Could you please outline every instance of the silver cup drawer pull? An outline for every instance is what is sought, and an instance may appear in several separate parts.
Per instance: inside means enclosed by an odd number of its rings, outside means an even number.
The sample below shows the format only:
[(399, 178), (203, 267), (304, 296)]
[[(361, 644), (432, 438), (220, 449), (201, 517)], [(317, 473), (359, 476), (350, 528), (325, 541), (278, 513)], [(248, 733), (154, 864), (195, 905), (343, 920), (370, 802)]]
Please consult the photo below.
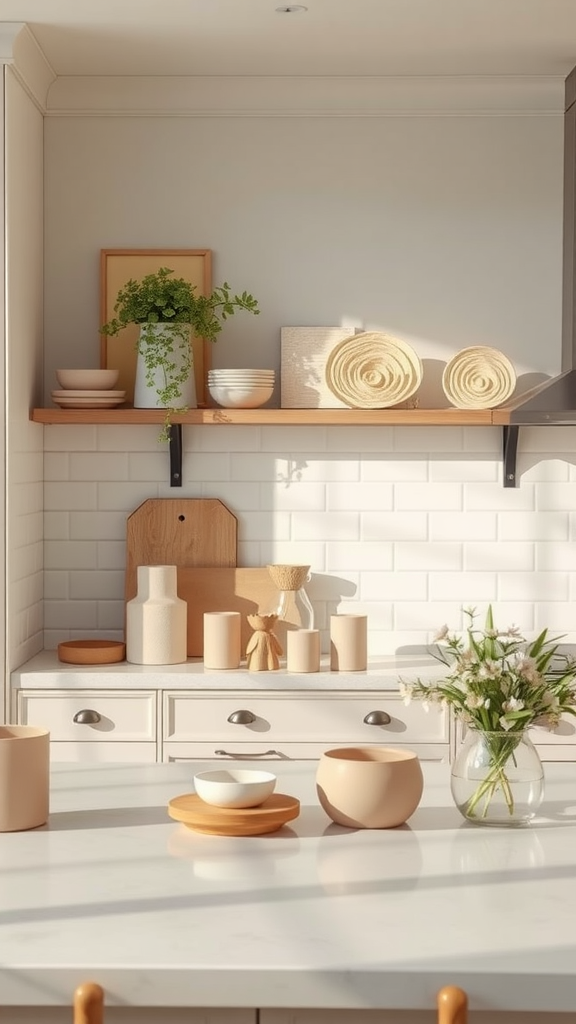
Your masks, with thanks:
[(73, 722), (79, 724), (98, 724), (101, 720), (101, 715), (96, 711), (92, 709), (82, 709), (73, 716)]
[(240, 724), (245, 725), (253, 723), (256, 721), (256, 716), (248, 710), (244, 709), (240, 709), (231, 713), (226, 720), (232, 724)]
[(387, 712), (380, 710), (375, 710), (366, 714), (363, 720), (365, 724), (379, 726), (391, 724), (391, 717)]

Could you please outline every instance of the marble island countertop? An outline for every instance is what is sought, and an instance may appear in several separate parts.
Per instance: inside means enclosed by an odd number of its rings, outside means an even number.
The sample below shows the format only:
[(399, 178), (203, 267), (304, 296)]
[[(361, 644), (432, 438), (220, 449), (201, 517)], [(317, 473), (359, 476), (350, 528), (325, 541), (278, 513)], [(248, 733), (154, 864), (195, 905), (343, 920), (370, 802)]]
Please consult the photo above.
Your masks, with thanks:
[(321, 671), (316, 673), (302, 673), (288, 672), (283, 661), (278, 671), (248, 671), (244, 661), (238, 670), (217, 670), (205, 669), (202, 659), (190, 659), (184, 664), (158, 666), (132, 664), (125, 661), (117, 664), (93, 666), (77, 666), (60, 662), (56, 650), (46, 650), (36, 655), (13, 672), (11, 676), (12, 687), (26, 689), (84, 689), (88, 688), (157, 689), (226, 689), (274, 691), (287, 690), (317, 690), (324, 691), (355, 690), (376, 691), (397, 690), (399, 678), (413, 679), (419, 675), (429, 677), (442, 675), (445, 670), (439, 661), (425, 653), (419, 653), (385, 656), (369, 659), (367, 670), (358, 672), (339, 672), (330, 670), (328, 655), (321, 658)]
[(463, 821), (449, 795), (449, 765), (424, 763), (424, 799), (406, 826), (384, 831), (348, 830), (332, 824), (318, 803), (315, 788), (316, 762), (285, 762), (277, 766), (278, 791), (301, 799), (301, 816), (275, 834), (250, 838), (221, 838), (196, 833), (167, 817), (168, 799), (193, 790), (192, 775), (207, 762), (142, 765), (53, 765), (51, 769), (51, 813), (48, 825), (29, 832), (0, 834), (0, 988), (3, 1005), (65, 1006), (75, 985), (89, 978), (103, 985), (110, 1006), (272, 1007), (430, 1009), (442, 984), (457, 983), (468, 991), (472, 1010), (576, 1012), (576, 764), (546, 763), (546, 794), (541, 816), (529, 828), (480, 828)]

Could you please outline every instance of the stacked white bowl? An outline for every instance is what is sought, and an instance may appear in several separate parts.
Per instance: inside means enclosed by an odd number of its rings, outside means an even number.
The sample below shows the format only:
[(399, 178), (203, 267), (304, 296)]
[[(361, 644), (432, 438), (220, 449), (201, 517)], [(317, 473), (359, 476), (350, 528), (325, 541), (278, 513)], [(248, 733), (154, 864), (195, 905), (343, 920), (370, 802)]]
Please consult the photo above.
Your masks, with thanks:
[(250, 369), (236, 368), (234, 369), (210, 369), (207, 374), (208, 388), (211, 397), (215, 403), (222, 407), (233, 408), (256, 408), (265, 404), (272, 397), (275, 379), (275, 371), (271, 369)]

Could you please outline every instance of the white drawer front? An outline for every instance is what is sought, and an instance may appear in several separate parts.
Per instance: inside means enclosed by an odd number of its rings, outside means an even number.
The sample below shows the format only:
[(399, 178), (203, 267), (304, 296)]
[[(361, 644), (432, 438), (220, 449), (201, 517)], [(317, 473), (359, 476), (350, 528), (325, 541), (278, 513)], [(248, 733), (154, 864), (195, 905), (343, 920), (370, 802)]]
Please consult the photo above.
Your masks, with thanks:
[[(333, 747), (334, 743), (284, 743), (268, 746), (264, 743), (255, 744), (236, 741), (230, 744), (208, 743), (200, 741), (188, 742), (168, 742), (163, 743), (163, 762), (180, 761), (212, 760), (222, 762), (245, 760), (253, 763), (274, 762), (293, 760), (318, 760), (323, 752)], [(448, 763), (450, 759), (450, 749), (448, 744), (433, 743), (429, 744), (411, 743), (410, 747), (422, 761), (434, 761)], [(365, 743), (365, 746), (382, 745)]]
[[(242, 741), (274, 746), (284, 742), (315, 743), (334, 745), (361, 743), (400, 745), (449, 742), (449, 716), (445, 710), (434, 708), (427, 711), (417, 702), (406, 706), (398, 695), (357, 694), (353, 696), (296, 694), (260, 695), (228, 693), (206, 695), (166, 692), (164, 696), (163, 735), (165, 741), (216, 741), (221, 745)], [(254, 719), (246, 724), (230, 721), (231, 716), (240, 711), (250, 712)], [(366, 717), (379, 712), (375, 717), (389, 716), (390, 721), (383, 724), (367, 724)]]
[[(129, 741), (156, 741), (156, 714), (157, 698), (155, 692), (121, 691), (28, 691), (23, 690), (18, 692), (18, 720), (20, 724), (40, 725), (50, 730), (51, 741), (74, 741), (86, 743), (105, 743)], [(94, 712), (80, 717), (98, 719), (82, 723), (73, 719), (83, 712)]]
[(146, 742), (136, 742), (116, 743), (110, 742), (91, 743), (70, 741), (66, 742), (50, 741), (50, 757), (52, 762), (113, 763), (154, 763), (157, 759), (157, 748), (156, 743)]

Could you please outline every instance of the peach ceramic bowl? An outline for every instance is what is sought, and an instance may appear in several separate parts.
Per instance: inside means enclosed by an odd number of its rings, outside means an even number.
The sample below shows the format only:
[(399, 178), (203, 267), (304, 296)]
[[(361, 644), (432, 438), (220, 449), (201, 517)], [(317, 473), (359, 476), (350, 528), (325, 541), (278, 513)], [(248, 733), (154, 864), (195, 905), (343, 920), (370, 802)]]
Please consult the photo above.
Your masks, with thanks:
[(62, 389), (70, 390), (109, 390), (114, 388), (118, 380), (119, 374), (119, 369), (56, 369), (56, 377)]
[(423, 774), (417, 754), (411, 750), (381, 747), (348, 747), (328, 750), (321, 755), (316, 776), (317, 795), (323, 809), (335, 823), (353, 828), (390, 828), (403, 824), (416, 810), (423, 792)]

